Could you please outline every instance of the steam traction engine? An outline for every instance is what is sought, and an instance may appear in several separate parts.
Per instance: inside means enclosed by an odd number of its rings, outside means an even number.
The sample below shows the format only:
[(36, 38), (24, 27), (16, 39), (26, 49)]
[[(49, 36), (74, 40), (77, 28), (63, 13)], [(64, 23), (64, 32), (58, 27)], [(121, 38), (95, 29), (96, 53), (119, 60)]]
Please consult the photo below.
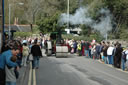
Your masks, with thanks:
[(50, 53), (51, 54), (55, 54), (55, 55), (57, 58), (62, 57), (67, 57), (68, 55), (68, 47), (65, 43), (61, 36), (62, 33), (60, 32), (52, 32), (50, 35), (50, 39), (52, 40), (50, 40), (52, 45), (50, 45), (50, 42), (47, 42), (47, 44), (48, 46), (46, 47), (52, 47), (50, 52), (50, 48), (49, 51), (47, 52), (49, 56)]

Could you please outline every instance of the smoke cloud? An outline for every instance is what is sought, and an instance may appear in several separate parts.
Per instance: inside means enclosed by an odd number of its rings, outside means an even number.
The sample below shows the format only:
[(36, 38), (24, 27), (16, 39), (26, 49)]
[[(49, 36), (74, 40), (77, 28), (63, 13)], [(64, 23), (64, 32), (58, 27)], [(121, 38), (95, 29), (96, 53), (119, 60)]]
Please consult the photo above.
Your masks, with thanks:
[(80, 8), (77, 10), (76, 10), (75, 14), (71, 15), (72, 14), (69, 14), (69, 18), (68, 19), (68, 14), (64, 13), (62, 14), (60, 20), (58, 21), (62, 24), (67, 23), (67, 21), (71, 23), (70, 24), (74, 25), (83, 24), (89, 24), (93, 22), (94, 21), (90, 18), (92, 17), (89, 17), (88, 8), (80, 7), (82, 8)]
[(112, 30), (112, 16), (109, 10), (104, 8), (102, 8), (99, 12), (98, 10), (98, 14), (102, 15), (97, 19), (100, 21), (94, 20), (90, 17), (90, 15), (88, 11), (88, 7), (79, 7), (81, 8), (77, 9), (75, 13), (71, 15), (72, 14), (67, 15), (69, 14), (63, 13), (60, 17), (59, 23), (62, 25), (68, 22), (73, 25), (85, 24), (85, 25), (89, 26), (95, 30), (101, 31), (99, 32), (103, 35), (106, 35), (108, 31)]

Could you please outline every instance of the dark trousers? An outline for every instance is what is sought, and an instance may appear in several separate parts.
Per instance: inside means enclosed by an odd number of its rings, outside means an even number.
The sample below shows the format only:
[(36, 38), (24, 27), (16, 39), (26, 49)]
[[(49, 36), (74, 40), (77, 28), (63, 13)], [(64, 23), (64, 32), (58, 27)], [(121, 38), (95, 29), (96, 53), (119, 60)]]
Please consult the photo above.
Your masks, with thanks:
[(114, 59), (114, 66), (118, 68), (120, 68), (121, 64), (121, 58), (115, 56)]
[(5, 85), (5, 70), (1, 69), (0, 70), (0, 85)]

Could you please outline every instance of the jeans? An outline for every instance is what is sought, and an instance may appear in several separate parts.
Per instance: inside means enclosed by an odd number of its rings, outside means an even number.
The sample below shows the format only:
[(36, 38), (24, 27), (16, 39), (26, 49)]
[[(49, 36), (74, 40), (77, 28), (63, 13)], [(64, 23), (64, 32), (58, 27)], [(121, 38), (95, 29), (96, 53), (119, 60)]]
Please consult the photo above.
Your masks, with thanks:
[(39, 65), (39, 56), (33, 56), (34, 61), (33, 59), (32, 64), (32, 68), (36, 68), (37, 67), (38, 69)]
[(112, 55), (108, 55), (108, 63), (113, 65), (113, 56)]
[(107, 56), (104, 56), (104, 60), (105, 64), (108, 64)]
[(125, 70), (125, 66), (126, 60), (123, 58), (121, 58), (121, 66), (122, 70)]
[(100, 59), (100, 53), (98, 52), (96, 52), (96, 59)]
[(25, 66), (26, 66), (27, 58), (27, 56), (23, 56), (22, 61), (22, 65)]
[(85, 50), (85, 55), (88, 59), (89, 57), (89, 50)]
[(6, 85), (16, 85), (16, 82), (8, 81), (6, 81)]

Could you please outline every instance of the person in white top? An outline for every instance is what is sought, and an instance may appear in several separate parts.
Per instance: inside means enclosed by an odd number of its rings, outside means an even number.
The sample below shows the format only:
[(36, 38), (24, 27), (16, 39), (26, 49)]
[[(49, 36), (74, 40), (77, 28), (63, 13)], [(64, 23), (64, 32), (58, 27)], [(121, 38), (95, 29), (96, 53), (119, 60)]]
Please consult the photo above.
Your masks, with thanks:
[(128, 71), (128, 46), (125, 52), (126, 56), (126, 64), (125, 64)]
[(27, 43), (23, 43), (23, 51), (22, 64), (24, 66), (28, 65), (26, 64), (28, 55), (29, 55), (29, 49), (27, 45)]
[(113, 65), (113, 56), (114, 46), (112, 45), (110, 45), (107, 50), (108, 63)]

